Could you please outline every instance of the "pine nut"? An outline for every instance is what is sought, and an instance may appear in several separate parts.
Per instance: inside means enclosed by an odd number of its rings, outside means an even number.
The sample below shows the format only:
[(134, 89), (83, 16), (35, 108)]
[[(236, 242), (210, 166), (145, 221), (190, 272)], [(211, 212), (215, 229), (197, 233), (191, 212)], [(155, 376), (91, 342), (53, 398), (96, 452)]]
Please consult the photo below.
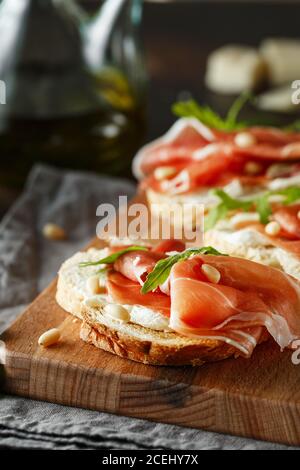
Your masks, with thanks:
[(101, 292), (105, 292), (106, 290), (106, 285), (107, 279), (106, 275), (102, 274), (99, 276), (98, 283), (100, 291)]
[(241, 212), (243, 213), (238, 213), (232, 216), (230, 220), (230, 223), (233, 228), (237, 227), (241, 224), (245, 224), (253, 222), (258, 222), (259, 220), (259, 214), (256, 212), (252, 212), (246, 213), (248, 212)]
[(128, 311), (123, 306), (116, 304), (108, 304), (104, 307), (103, 312), (106, 316), (107, 315), (113, 319), (116, 320), (123, 322), (128, 322), (130, 319), (130, 315)]
[(297, 214), (297, 218), (300, 219), (300, 209)]
[(278, 164), (279, 163), (270, 165), (266, 172), (266, 174), (267, 178), (272, 179), (282, 176), (286, 175), (290, 172), (292, 171), (293, 165), (289, 164), (280, 163)]
[(94, 276), (89, 277), (86, 282), (86, 287), (87, 289), (90, 294), (95, 295), (99, 293), (100, 292), (99, 277), (96, 275), (92, 275)]
[(4, 341), (0, 340), (0, 364), (5, 365), (6, 363), (6, 347)]
[(270, 195), (268, 199), (270, 203), (281, 203), (285, 201), (285, 197), (284, 195), (276, 194), (272, 194), (274, 195)]
[(292, 155), (298, 156), (300, 152), (300, 143), (298, 142), (293, 142), (295, 143), (288, 144), (283, 147), (282, 151), (282, 155), (286, 157), (287, 157), (294, 156)]
[(59, 226), (53, 223), (48, 223), (44, 225), (43, 230), (43, 234), (45, 238), (52, 240), (62, 240), (66, 239), (66, 232)]
[(44, 347), (47, 347), (52, 345), (58, 342), (60, 338), (60, 332), (56, 327), (45, 332), (40, 336), (38, 340), (38, 344)]
[(260, 173), (262, 171), (262, 167), (259, 163), (252, 161), (248, 161), (250, 162), (247, 162), (244, 168), (244, 170), (247, 174), (251, 175), (255, 175)]
[(280, 231), (280, 226), (278, 222), (276, 221), (271, 221), (265, 226), (265, 230), (266, 234), (270, 235), (271, 236), (276, 236)]
[(247, 132), (240, 132), (235, 136), (234, 141), (237, 146), (241, 148), (246, 148), (256, 144), (256, 139), (251, 133)]
[(87, 306), (92, 308), (96, 308), (103, 307), (106, 303), (102, 296), (96, 295), (95, 296), (87, 298), (84, 303)]
[(177, 169), (171, 166), (163, 166), (161, 167), (157, 167), (154, 171), (154, 176), (156, 180), (162, 180), (171, 176), (175, 174)]
[(220, 272), (214, 267), (208, 264), (203, 263), (201, 267), (202, 271), (210, 282), (217, 284), (220, 280), (221, 276)]

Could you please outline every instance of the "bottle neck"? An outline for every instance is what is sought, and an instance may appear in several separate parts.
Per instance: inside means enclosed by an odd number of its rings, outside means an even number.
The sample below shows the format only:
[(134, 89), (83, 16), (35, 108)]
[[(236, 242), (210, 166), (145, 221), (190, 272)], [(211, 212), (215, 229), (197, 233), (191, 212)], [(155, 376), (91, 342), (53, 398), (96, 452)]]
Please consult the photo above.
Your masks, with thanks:
[(133, 36), (140, 24), (142, 15), (142, 0), (105, 0), (102, 4), (97, 15), (89, 22), (84, 25), (85, 49), (85, 56), (88, 63), (92, 69), (96, 70), (104, 64), (107, 58), (106, 56), (108, 48), (113, 36), (118, 32), (118, 42), (123, 41), (125, 36)]
[(85, 67), (82, 51), (82, 40), (78, 24), (70, 14), (63, 7), (74, 0), (9, 0), (5, 0), (0, 9), (0, 36), (3, 40), (0, 52), (0, 78), (6, 85), (7, 94), (6, 105), (0, 108), (1, 115), (47, 117), (85, 112), (98, 106)]

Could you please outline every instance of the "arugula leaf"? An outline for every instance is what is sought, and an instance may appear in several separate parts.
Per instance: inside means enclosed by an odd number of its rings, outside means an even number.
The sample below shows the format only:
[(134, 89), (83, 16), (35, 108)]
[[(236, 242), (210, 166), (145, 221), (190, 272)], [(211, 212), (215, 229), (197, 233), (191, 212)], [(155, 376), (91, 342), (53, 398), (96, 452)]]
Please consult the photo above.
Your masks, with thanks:
[(256, 210), (259, 214), (261, 223), (266, 224), (268, 223), (270, 215), (272, 214), (272, 208), (269, 201), (270, 196), (275, 195), (280, 195), (284, 196), (282, 203), (283, 205), (287, 205), (292, 203), (300, 199), (300, 188), (296, 187), (290, 187), (280, 190), (268, 191), (264, 194), (256, 199), (255, 199), (254, 203), (256, 208)]
[(285, 196), (281, 204), (288, 205), (300, 199), (300, 188), (295, 186), (294, 186), (280, 190), (267, 191), (258, 197), (254, 197), (246, 201), (235, 199), (228, 195), (224, 190), (218, 189), (212, 190), (212, 193), (220, 198), (220, 203), (211, 209), (205, 219), (205, 231), (212, 229), (218, 221), (224, 219), (229, 211), (240, 209), (245, 212), (249, 211), (252, 207), (259, 214), (260, 222), (263, 224), (267, 224), (272, 213), (272, 208), (268, 198), (273, 195), (280, 195)]
[(283, 204), (290, 204), (300, 199), (300, 188), (295, 186), (294, 186), (273, 192), (272, 194), (278, 194), (284, 196), (285, 198), (283, 202)]
[(249, 211), (253, 205), (253, 201), (243, 201), (233, 198), (227, 194), (224, 190), (220, 189), (215, 189), (211, 191), (211, 194), (215, 195), (222, 201), (210, 210), (208, 214), (205, 218), (205, 228), (204, 226), (205, 231), (209, 230), (215, 226), (218, 221), (224, 219), (230, 210), (242, 209), (244, 211)]
[(223, 118), (208, 106), (202, 106), (192, 99), (175, 103), (172, 107), (172, 110), (174, 114), (180, 117), (193, 117), (199, 120), (207, 126), (220, 130), (228, 131), (240, 129), (247, 127), (247, 123), (242, 121), (238, 122), (237, 120), (239, 112), (248, 100), (253, 97), (248, 93), (244, 93), (236, 99), (230, 108), (225, 118)]
[(124, 254), (134, 251), (146, 251), (149, 249), (148, 248), (141, 246), (129, 246), (129, 247), (114, 253), (98, 261), (92, 262), (82, 262), (78, 265), (81, 267), (94, 266), (101, 264), (113, 264), (118, 258)]
[(246, 121), (238, 121), (238, 116), (245, 103), (249, 101), (254, 101), (254, 96), (248, 92), (244, 92), (234, 101), (227, 113), (226, 117), (222, 118), (220, 115), (207, 105), (200, 105), (193, 99), (178, 102), (173, 104), (172, 109), (173, 113), (179, 117), (192, 117), (198, 119), (204, 124), (214, 129), (226, 131), (231, 131), (243, 129), (258, 125), (268, 127), (277, 127), (288, 132), (300, 132), (300, 118), (291, 123), (283, 127), (279, 119), (272, 116), (259, 115), (254, 118), (256, 119), (250, 118)]
[(241, 208), (245, 210), (246, 211), (250, 210), (250, 209), (252, 205), (252, 201), (244, 201), (232, 198), (231, 196), (227, 194), (224, 190), (220, 189), (214, 189), (211, 193), (219, 197), (229, 210), (232, 210)]
[(300, 199), (300, 188), (296, 187), (291, 187), (280, 190), (267, 191), (266, 193), (254, 200), (256, 210), (259, 214), (260, 218), (260, 222), (263, 224), (268, 224), (269, 218), (272, 213), (272, 209), (271, 205), (269, 201), (270, 196), (275, 195), (280, 195), (284, 196), (282, 203), (283, 205), (287, 205), (292, 203)]
[(257, 198), (255, 202), (256, 210), (258, 213), (260, 218), (260, 222), (263, 224), (267, 224), (269, 220), (269, 216), (271, 215), (272, 211), (271, 206), (269, 202), (269, 199), (270, 193), (268, 192), (263, 195)]
[(167, 279), (174, 264), (178, 263), (177, 262), (185, 260), (196, 254), (221, 255), (223, 255), (212, 247), (208, 246), (197, 249), (188, 249), (180, 253), (170, 256), (167, 258), (162, 259), (157, 262), (154, 268), (148, 275), (144, 284), (141, 289), (141, 293), (145, 294), (156, 289), (160, 285), (164, 283)]
[(200, 106), (195, 100), (191, 99), (191, 100), (179, 102), (175, 103), (172, 107), (172, 110), (174, 114), (180, 117), (193, 117), (199, 120), (205, 124), (211, 127), (218, 129), (223, 129), (224, 125), (224, 120), (215, 112), (211, 108), (207, 106)]
[(225, 218), (228, 212), (228, 209), (224, 203), (220, 203), (220, 204), (212, 208), (209, 212), (205, 217), (204, 222), (204, 230), (205, 232), (213, 228), (219, 220), (221, 220)]
[(253, 95), (252, 94), (248, 92), (244, 92), (235, 100), (229, 109), (226, 118), (227, 125), (230, 129), (234, 129), (238, 128), (235, 126), (240, 126), (241, 124), (245, 127), (245, 123), (238, 124), (237, 118), (241, 110), (247, 102), (253, 99)]
[(96, 275), (97, 273), (100, 277), (104, 276), (105, 277), (107, 273), (108, 273), (110, 268), (109, 269), (106, 265), (106, 267), (98, 269), (96, 272)]
[(283, 128), (284, 130), (292, 132), (294, 131), (296, 132), (300, 131), (300, 119), (298, 119), (296, 120)]
[(257, 198), (251, 198), (250, 200), (244, 201), (237, 199), (235, 199), (228, 195), (224, 190), (218, 189), (212, 190), (212, 194), (218, 196), (221, 201), (218, 205), (211, 209), (208, 214), (205, 218), (205, 231), (206, 231), (214, 227), (218, 221), (224, 219), (229, 211), (241, 209), (242, 211), (247, 212), (252, 208), (259, 213), (261, 223), (265, 224), (268, 222), (268, 218), (271, 213), (271, 207), (268, 200), (270, 193), (269, 191), (265, 193)]

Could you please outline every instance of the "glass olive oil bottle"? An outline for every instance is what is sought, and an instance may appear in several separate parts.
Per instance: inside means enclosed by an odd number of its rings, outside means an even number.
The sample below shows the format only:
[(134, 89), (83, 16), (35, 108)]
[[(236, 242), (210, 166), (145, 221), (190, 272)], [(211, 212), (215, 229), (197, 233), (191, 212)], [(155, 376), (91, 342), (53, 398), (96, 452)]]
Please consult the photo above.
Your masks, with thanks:
[(33, 163), (42, 162), (61, 167), (89, 170), (109, 174), (130, 174), (131, 160), (143, 137), (145, 124), (145, 71), (138, 38), (138, 28), (141, 17), (141, 0), (106, 0), (92, 19), (71, 0), (3, 0), (0, 7), (0, 36), (3, 41), (0, 53), (0, 78), (5, 94), (5, 104), (0, 104), (0, 185), (21, 186)]

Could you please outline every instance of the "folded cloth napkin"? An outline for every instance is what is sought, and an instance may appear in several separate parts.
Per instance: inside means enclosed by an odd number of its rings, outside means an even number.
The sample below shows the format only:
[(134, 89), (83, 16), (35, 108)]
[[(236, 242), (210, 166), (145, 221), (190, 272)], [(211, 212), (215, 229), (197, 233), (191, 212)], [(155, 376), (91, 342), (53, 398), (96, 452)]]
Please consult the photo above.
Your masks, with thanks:
[[(95, 234), (96, 220), (96, 208), (100, 203), (109, 202), (117, 205), (119, 195), (133, 196), (135, 190), (134, 185), (128, 181), (69, 171), (64, 172), (45, 166), (36, 166), (31, 173), (23, 194), (0, 224), (0, 327), (2, 331), (55, 275), (62, 261), (86, 244)], [(0, 446), (10, 448), (67, 449), (238, 449), (282, 449), (287, 447), (252, 440), (152, 422), (36, 401), (2, 394), (0, 398)], [(70, 236), (68, 242), (51, 242), (41, 236), (42, 227), (49, 221), (55, 222), (66, 230)]]

